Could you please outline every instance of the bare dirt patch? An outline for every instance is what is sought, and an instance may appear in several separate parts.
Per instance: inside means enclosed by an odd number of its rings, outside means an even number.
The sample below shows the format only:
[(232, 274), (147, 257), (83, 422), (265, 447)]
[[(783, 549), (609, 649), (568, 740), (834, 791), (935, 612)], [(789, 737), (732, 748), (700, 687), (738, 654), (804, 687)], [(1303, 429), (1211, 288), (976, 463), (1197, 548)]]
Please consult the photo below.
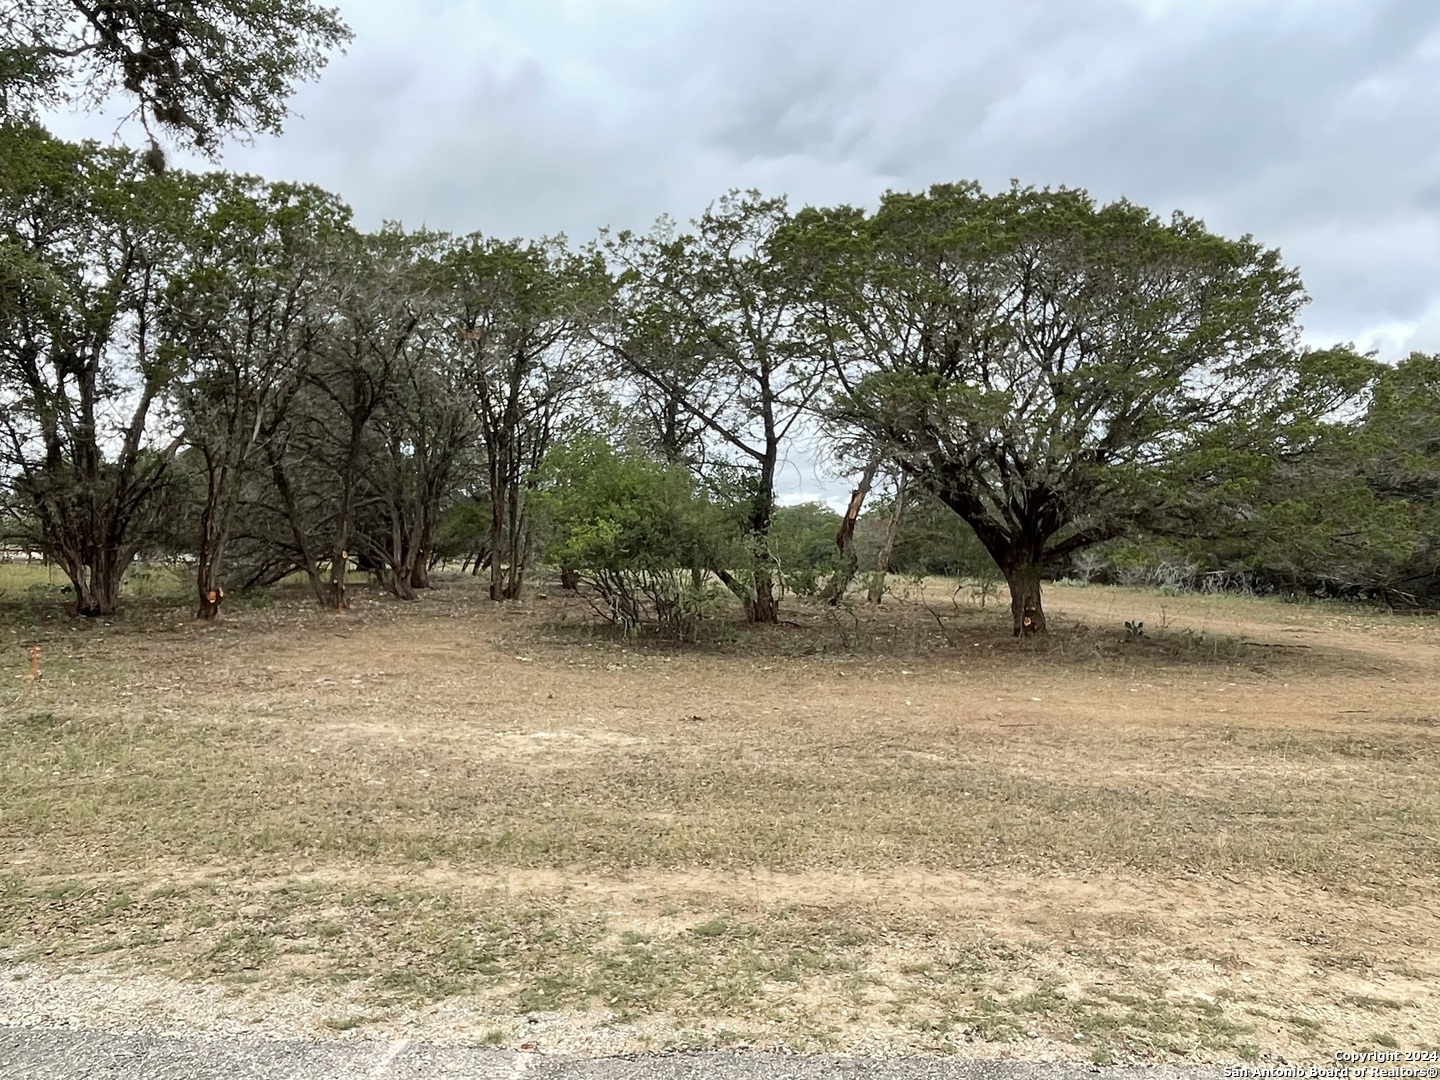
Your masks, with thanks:
[[(17, 978), (0, 988), (0, 1015), (20, 1016), (51, 984), (67, 1016), (103, 1018), (110, 972), (144, 980), (161, 1026), (245, 1025), (274, 1033), (400, 1031), (581, 1050), (733, 1044), (1124, 1060), (1316, 1058), (1329, 1048), (1436, 1044), (1440, 808), (1440, 636), (1433, 622), (1348, 608), (1079, 588), (1051, 590), (1057, 635), (1041, 645), (1011, 641), (1003, 613), (955, 603), (939, 584), (876, 609), (837, 613), (792, 605), (795, 627), (732, 631), (729, 641), (693, 649), (623, 645), (596, 635), (584, 610), (560, 599), (498, 608), (456, 583), (412, 606), (373, 601), (340, 620), (287, 600), (202, 631), (163, 610), (112, 628), (24, 628), (5, 657), (20, 676), (38, 634), (47, 666), (39, 684), (5, 680), (0, 838), (10, 869), (0, 888), (0, 946)], [(1148, 636), (1127, 642), (1121, 624), (1140, 617)]]

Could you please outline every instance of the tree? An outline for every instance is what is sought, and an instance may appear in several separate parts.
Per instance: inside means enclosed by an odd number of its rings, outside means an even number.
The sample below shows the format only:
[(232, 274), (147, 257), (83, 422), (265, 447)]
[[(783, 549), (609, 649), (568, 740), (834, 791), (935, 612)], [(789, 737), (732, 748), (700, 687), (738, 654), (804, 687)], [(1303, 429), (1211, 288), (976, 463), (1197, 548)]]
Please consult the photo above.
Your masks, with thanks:
[[(377, 446), (365, 478), (370, 501), (377, 511), (378, 526), (368, 537), (368, 546), (377, 564), (387, 567), (387, 585), (399, 599), (415, 600), (417, 589), (429, 587), (429, 565), (444, 506), (452, 494), (455, 477), (477, 439), (476, 411), (462, 351), (455, 348), (446, 327), (431, 305), (401, 362), (399, 374), (377, 413), (374, 426)], [(433, 264), (422, 272), (433, 273)]]
[(770, 546), (783, 587), (797, 595), (812, 596), (821, 590), (821, 578), (834, 575), (841, 564), (835, 538), (842, 521), (841, 516), (822, 504), (809, 502), (776, 508), (770, 535)]
[(688, 470), (652, 458), (641, 452), (618, 450), (592, 436), (553, 449), (537, 474), (536, 501), (550, 524), (552, 538), (545, 554), (551, 562), (571, 568), (599, 614), (628, 635), (647, 629), (678, 640), (695, 639), (702, 619), (716, 604), (715, 590), (704, 586), (702, 570), (726, 559), (734, 532), (725, 510), (707, 499)]
[(1403, 515), (1410, 535), (1387, 583), (1389, 597), (1399, 596), (1413, 603), (1422, 598), (1433, 605), (1440, 600), (1440, 355), (1414, 353), (1393, 368), (1381, 368), (1359, 435), (1364, 464), (1360, 470), (1369, 489), (1389, 512)]
[(864, 466), (848, 501), (846, 509), (840, 520), (834, 539), (837, 555), (836, 568), (820, 594), (831, 606), (839, 606), (858, 570), (859, 560), (855, 545), (856, 528), (866, 499), (869, 494), (881, 461), (873, 456)]
[(224, 596), (224, 559), (245, 488), (259, 451), (275, 437), (307, 376), (322, 324), (324, 258), (331, 243), (348, 228), (349, 208), (317, 188), (283, 184), (267, 185), (253, 178), (215, 174), (205, 179), (201, 196), (202, 212), (187, 245), (186, 267), (170, 290), (165, 318), (187, 358), (188, 376), (178, 389), (176, 403), (204, 485), (197, 549), (198, 618), (214, 619)]
[[(903, 515), (888, 562), (888, 570), (911, 575), (936, 575), (987, 582), (996, 580), (996, 566), (967, 524), (949, 508), (917, 485), (906, 493)], [(895, 510), (893, 500), (876, 499), (872, 512), (863, 519), (857, 545), (868, 560), (872, 550), (878, 553)]]
[(1301, 379), (1295, 315), (1304, 298), (1298, 275), (1249, 237), (1225, 240), (1179, 212), (1167, 222), (1126, 201), (1099, 206), (1083, 191), (1022, 188), (987, 195), (975, 184), (938, 185), (925, 194), (889, 194), (873, 217), (847, 208), (805, 214), (792, 243), (808, 262), (816, 318), (829, 334), (840, 384), (827, 406), (830, 419), (876, 447), (969, 524), (1008, 582), (1016, 635), (1046, 632), (1040, 584), (1047, 565), (1095, 543), (1143, 528), (1162, 532), (1219, 515), (1226, 500), (1246, 489), (1246, 471), (1264, 458)]
[(674, 236), (665, 221), (648, 236), (620, 233), (609, 246), (609, 255), (621, 268), (619, 286), (605, 338), (607, 346), (629, 372), (658, 393), (666, 405), (690, 416), (716, 450), (716, 466), (740, 472), (747, 511), (748, 581), (735, 578), (725, 566), (713, 569), (744, 602), (748, 619), (761, 624), (779, 621), (774, 568), (768, 539), (776, 508), (775, 483), (782, 448), (822, 387), (823, 364), (798, 321), (800, 296), (791, 266), (776, 251), (776, 241), (790, 221), (784, 200), (731, 192), (694, 223), (694, 233)]
[(73, 585), (79, 615), (108, 616), (117, 610), (121, 578), (155, 524), (159, 493), (180, 440), (154, 428), (156, 408), (180, 372), (182, 357), (163, 327), (162, 302), (179, 263), (194, 204), (193, 177), (151, 175), (134, 153), (61, 143), (34, 128), (0, 124), (0, 271), (6, 278), (0, 301), (0, 437), (20, 527), (33, 531), (27, 540), (62, 567)]
[(867, 601), (873, 604), (881, 604), (884, 595), (886, 579), (892, 564), (892, 558), (906, 509), (906, 491), (908, 478), (903, 472), (895, 484), (893, 497), (890, 501), (890, 511), (885, 523), (876, 557), (875, 569), (868, 584)]
[[(373, 467), (375, 424), (403, 383), (420, 327), (427, 316), (434, 276), (428, 255), (444, 238), (430, 233), (409, 234), (393, 224), (376, 233), (354, 236), (333, 255), (344, 264), (336, 272), (326, 329), (309, 372), (305, 428), (300, 446), (324, 463), (331, 504), (328, 550), (330, 579), (322, 601), (340, 612), (346, 608), (346, 574), (360, 503), (367, 493), (367, 478)], [(282, 481), (278, 468), (271, 468), (278, 486)]]
[[(147, 134), (153, 124), (180, 137), (203, 152), (214, 153), (226, 138), (254, 133), (278, 133), (287, 114), (286, 102), (297, 82), (314, 78), (327, 61), (327, 53), (352, 37), (335, 10), (304, 0), (208, 0), (204, 4), (171, 0), (0, 0), (0, 115), (21, 115), (40, 106), (76, 101), (95, 108), (118, 89), (132, 102)], [(151, 164), (164, 161), (152, 136)]]
[(593, 384), (593, 374), (583, 366), (589, 327), (606, 291), (606, 276), (595, 257), (572, 254), (558, 240), (534, 243), (502, 242), (473, 235), (451, 245), (441, 260), (440, 280), (446, 292), (445, 326), (460, 354), (459, 369), (468, 383), (486, 459), (491, 521), (490, 551), (490, 599), (499, 601), (518, 597), (532, 543), (525, 501), (531, 477), (549, 450), (561, 424)]

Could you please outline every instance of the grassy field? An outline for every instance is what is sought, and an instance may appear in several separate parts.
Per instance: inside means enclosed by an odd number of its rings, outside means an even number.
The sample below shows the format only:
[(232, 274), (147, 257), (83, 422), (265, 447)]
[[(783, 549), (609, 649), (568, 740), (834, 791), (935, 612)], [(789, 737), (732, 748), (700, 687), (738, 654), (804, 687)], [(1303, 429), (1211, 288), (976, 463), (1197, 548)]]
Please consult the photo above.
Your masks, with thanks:
[[(344, 618), (316, 611), (299, 590), (233, 607), (217, 626), (193, 624), (181, 581), (134, 590), (130, 613), (106, 626), (65, 618), (48, 582), (0, 577), (0, 956), (12, 986), (57, 987), (66, 1019), (360, 1036), (391, 1033), (572, 1051), (730, 1045), (1115, 1061), (1328, 1060), (1335, 1050), (1437, 1047), (1440, 1032), (1440, 625), (1355, 607), (1063, 586), (1048, 590), (1055, 634), (1043, 644), (1010, 639), (1007, 610), (940, 581), (907, 587), (880, 607), (835, 612), (791, 601), (785, 627), (729, 630), (704, 647), (628, 646), (599, 634), (585, 605), (558, 595), (492, 606), (470, 582), (452, 581), (410, 606), (364, 591)], [(41, 679), (26, 679), (33, 644), (41, 646)], [(1122, 623), (1139, 618), (1148, 634), (1128, 641)]]

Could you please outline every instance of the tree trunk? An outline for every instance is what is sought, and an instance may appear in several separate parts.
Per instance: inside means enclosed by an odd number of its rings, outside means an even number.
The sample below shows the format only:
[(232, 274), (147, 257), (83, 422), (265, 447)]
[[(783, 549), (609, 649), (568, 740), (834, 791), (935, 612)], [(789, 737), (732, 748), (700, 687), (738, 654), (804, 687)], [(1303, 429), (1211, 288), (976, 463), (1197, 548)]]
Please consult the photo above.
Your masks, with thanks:
[(199, 603), (196, 615), (197, 619), (211, 621), (217, 619), (224, 596), (224, 590), (219, 581), (220, 569), (217, 552), (209, 543), (202, 541), (200, 556), (197, 566), (197, 591)]
[(747, 615), (750, 622), (758, 624), (777, 624), (779, 620), (779, 608), (774, 592), (774, 581), (767, 569), (757, 569), (755, 576), (755, 593), (753, 601), (747, 605)]
[(858, 556), (854, 550), (853, 539), (858, 518), (878, 467), (880, 459), (872, 459), (867, 465), (857, 486), (853, 491), (835, 541), (839, 552), (840, 564), (820, 595), (832, 605), (839, 604), (858, 570)]
[(503, 481), (496, 471), (491, 474), (491, 506), (490, 581), (489, 596), (494, 603), (504, 600), (504, 572), (505, 516), (506, 494), (503, 489)]
[(200, 539), (197, 554), (197, 592), (198, 598), (197, 619), (211, 621), (217, 618), (224, 593), (220, 582), (224, 550), (234, 516), (234, 492), (228, 493), (232, 496), (222, 507), (221, 490), (226, 480), (235, 481), (207, 459), (207, 496), (201, 517)]
[(299, 505), (280, 456), (273, 450), (268, 452), (272, 478), (280, 498), (303, 569), (318, 604), (323, 608), (329, 599), (326, 586), (320, 574), (319, 564), (307, 538)]
[(1047, 629), (1041, 595), (1042, 566), (1034, 563), (1007, 568), (1005, 574), (1010, 592), (1014, 635), (1028, 637), (1047, 634)]
[(779, 624), (779, 604), (776, 597), (772, 569), (774, 564), (769, 547), (769, 533), (773, 523), (775, 508), (774, 479), (778, 442), (772, 435), (767, 440), (767, 455), (761, 469), (749, 523), (751, 535), (753, 593), (747, 591), (744, 603), (748, 621), (754, 624)]
[(200, 593), (199, 604), (196, 616), (199, 620), (212, 621), (217, 618), (224, 595), (223, 588), (218, 586), (214, 588)]
[(524, 490), (522, 483), (512, 479), (510, 486), (507, 541), (509, 552), (508, 575), (505, 588), (505, 600), (517, 599), (521, 594), (524, 575), (530, 552), (530, 530), (528, 518), (523, 504)]
[(329, 588), (329, 603), (337, 613), (343, 613), (348, 605), (346, 597), (346, 579), (348, 568), (348, 552), (342, 549), (332, 558)]
[(117, 613), (120, 583), (129, 560), (114, 552), (100, 552), (91, 564), (72, 563), (70, 559), (63, 559), (62, 564), (75, 592), (77, 615), (93, 618), (112, 617)]
[(902, 476), (897, 484), (895, 506), (888, 522), (882, 544), (877, 557), (876, 570), (870, 581), (867, 599), (871, 604), (880, 604), (884, 594), (885, 582), (903, 514), (905, 503), (906, 478)]

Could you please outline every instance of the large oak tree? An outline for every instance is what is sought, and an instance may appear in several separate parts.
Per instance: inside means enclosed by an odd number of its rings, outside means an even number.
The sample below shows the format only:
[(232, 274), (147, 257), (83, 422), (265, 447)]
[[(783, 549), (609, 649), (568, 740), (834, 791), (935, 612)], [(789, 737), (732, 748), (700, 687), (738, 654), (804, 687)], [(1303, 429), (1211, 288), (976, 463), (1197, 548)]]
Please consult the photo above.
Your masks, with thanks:
[(793, 241), (793, 258), (807, 268), (816, 292), (816, 315), (830, 334), (840, 384), (829, 405), (830, 420), (888, 457), (970, 525), (1009, 583), (1016, 635), (1045, 632), (1040, 582), (1047, 566), (1092, 544), (1140, 530), (1184, 529), (1225, 512), (1225, 499), (1240, 495), (1305, 376), (1295, 317), (1305, 298), (1298, 275), (1252, 238), (1226, 239), (1179, 212), (1166, 221), (1127, 201), (1099, 205), (1083, 191), (1020, 188), (988, 195), (973, 183), (935, 186), (926, 194), (889, 194), (873, 216), (848, 209), (803, 214)]

